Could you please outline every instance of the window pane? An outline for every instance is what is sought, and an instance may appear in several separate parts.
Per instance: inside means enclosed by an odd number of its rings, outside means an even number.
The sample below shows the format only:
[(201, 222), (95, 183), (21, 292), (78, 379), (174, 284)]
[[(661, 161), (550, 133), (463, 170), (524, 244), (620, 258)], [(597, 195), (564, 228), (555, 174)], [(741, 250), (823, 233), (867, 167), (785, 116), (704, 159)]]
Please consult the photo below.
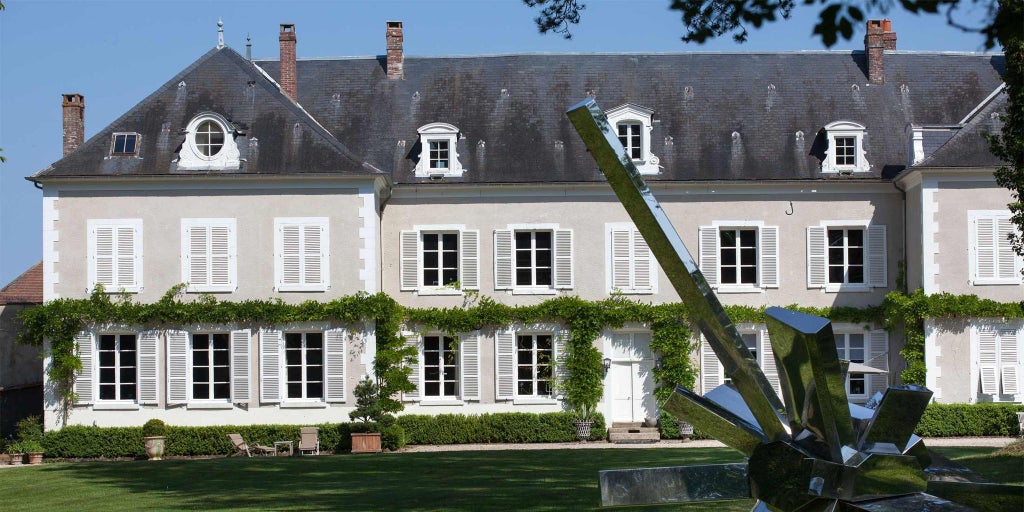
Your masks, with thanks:
[(435, 366), (439, 364), (439, 355), (437, 351), (424, 352), (424, 360), (425, 364), (429, 365), (433, 365)]
[(214, 375), (214, 382), (228, 382), (230, 378), (230, 373), (229, 368), (225, 367), (217, 367), (213, 369)]
[(444, 371), (444, 380), (454, 380), (456, 377), (456, 368), (449, 366), (445, 366)]
[(315, 332), (313, 333), (306, 333), (306, 343), (307, 347), (312, 348), (322, 348), (322, 333)]
[(863, 230), (856, 229), (848, 230), (848, 245), (853, 246), (863, 246)]
[(302, 355), (300, 350), (296, 350), (292, 349), (286, 351), (286, 365), (300, 365), (302, 361)]
[(113, 368), (101, 368), (99, 374), (100, 372), (100, 383), (114, 383), (116, 380), (116, 370)]
[(516, 231), (515, 234), (516, 249), (527, 249), (532, 247), (532, 233), (528, 231)]
[(528, 250), (516, 250), (516, 267), (530, 267), (532, 264), (532, 251)]
[(442, 239), (445, 249), (453, 250), (457, 250), (458, 246), (458, 235), (455, 233), (446, 233), (442, 235)]
[(452, 284), (459, 280), (458, 277), (458, 269), (448, 269), (443, 271), (443, 282), (440, 284), (447, 285)]
[(123, 135), (114, 135), (113, 153), (124, 153), (125, 141), (126, 137)]
[(442, 283), (439, 282), (438, 275), (439, 275), (438, 270), (434, 269), (435, 270), (426, 269), (424, 272), (424, 286), (438, 286)]
[(193, 399), (209, 399), (209, 387), (205, 384), (193, 384)]
[(720, 244), (724, 247), (734, 247), (736, 244), (736, 240), (735, 231), (731, 230), (720, 230)]
[(424, 266), (430, 268), (436, 268), (438, 265), (438, 252), (429, 252), (425, 251), (423, 254), (423, 258)]
[(286, 333), (285, 336), (286, 348), (300, 348), (302, 344), (302, 337), (301, 333)]
[(829, 263), (834, 265), (835, 264), (843, 264), (845, 260), (845, 253), (844, 249), (840, 248), (833, 248), (828, 250)]
[(859, 265), (863, 264), (863, 249), (857, 248), (850, 248), (848, 251), (849, 264)]
[(123, 152), (127, 154), (134, 154), (136, 150), (137, 136), (138, 135), (132, 134), (126, 136), (124, 145)]
[(221, 366), (229, 366), (229, 352), (226, 350), (218, 350), (214, 352), (214, 364)]
[(756, 248), (747, 248), (741, 250), (741, 263), (744, 265), (756, 265), (757, 259), (757, 252)]
[(737, 272), (735, 267), (721, 267), (721, 282), (728, 284), (735, 284), (737, 281)]
[(721, 251), (721, 265), (736, 265), (736, 249), (723, 248)]
[(214, 394), (213, 398), (218, 399), (226, 399), (230, 398), (230, 383), (220, 383), (214, 385)]
[(422, 236), (423, 249), (428, 250), (436, 250), (438, 245), (439, 235), (434, 233), (424, 233)]
[(528, 381), (520, 381), (518, 385), (518, 395), (533, 395), (533, 385), (532, 381), (526, 380)]
[(115, 362), (115, 352), (99, 352), (99, 363), (101, 367), (109, 367), (114, 366)]
[(741, 284), (756, 284), (757, 280), (757, 272), (756, 268), (752, 267), (743, 267), (741, 270)]
[(120, 347), (122, 351), (134, 351), (136, 346), (136, 337), (133, 335), (120, 335)]
[(457, 393), (456, 382), (446, 382), (444, 385), (444, 392), (445, 396), (455, 396)]
[(121, 383), (134, 383), (136, 379), (136, 372), (135, 368), (122, 368), (119, 375)]
[(103, 351), (108, 350), (115, 350), (116, 346), (116, 340), (115, 336), (111, 335), (101, 335), (99, 341), (99, 350)]
[(864, 283), (864, 274), (863, 267), (849, 267), (849, 283)]
[(742, 246), (747, 247), (756, 247), (756, 230), (740, 230), (740, 242)]
[(196, 382), (209, 382), (209, 368), (199, 367), (193, 367), (193, 380)]
[(840, 266), (841, 267), (829, 267), (829, 283), (844, 283), (844, 277), (845, 275), (844, 268)]
[(443, 267), (453, 268), (458, 266), (458, 253), (454, 251), (447, 251), (443, 253)]
[(318, 366), (311, 366), (307, 367), (307, 381), (322, 381), (322, 366), (316, 365)]
[(436, 382), (428, 382), (424, 384), (425, 392), (425, 396), (440, 396), (440, 383)]
[(550, 395), (551, 394), (549, 385), (549, 381), (538, 381), (537, 386), (538, 392), (537, 390), (537, 395), (540, 396)]
[(136, 388), (134, 383), (130, 384), (122, 384), (120, 387), (120, 400), (136, 400)]
[(302, 383), (287, 383), (287, 398), (302, 398)]
[(521, 350), (526, 349), (531, 349), (533, 346), (533, 341), (531, 336), (517, 336), (517, 348)]
[(532, 273), (530, 269), (517, 269), (516, 274), (516, 285), (525, 286), (532, 285)]
[(440, 369), (436, 366), (426, 366), (424, 369), (424, 379), (428, 381), (435, 381), (439, 380), (440, 374)]
[(828, 242), (829, 246), (843, 246), (843, 230), (834, 230), (830, 229), (827, 233), (828, 233)]
[(322, 350), (309, 350), (307, 353), (307, 365), (322, 365)]
[(99, 398), (102, 400), (112, 400), (116, 399), (116, 386), (112, 385), (101, 385), (99, 389)]
[(536, 245), (537, 248), (551, 248), (552, 246), (551, 240), (552, 234), (551, 232), (540, 231), (535, 233)]
[(289, 382), (302, 381), (302, 368), (299, 366), (289, 366), (287, 369), (287, 379)]
[(536, 335), (537, 347), (538, 351), (546, 351), (550, 352), (552, 345), (552, 336), (548, 335)]
[(424, 338), (424, 350), (427, 351), (433, 350), (434, 351), (438, 350), (440, 345), (440, 338), (436, 336), (428, 336)]
[(209, 364), (209, 352), (205, 350), (193, 351), (193, 365), (208, 366)]
[(552, 284), (551, 271), (550, 269), (537, 269), (536, 274), (536, 285), (540, 286)]
[(532, 352), (528, 351), (518, 351), (517, 364), (532, 364), (533, 358)]
[(551, 267), (551, 250), (538, 250), (536, 253), (536, 267)]

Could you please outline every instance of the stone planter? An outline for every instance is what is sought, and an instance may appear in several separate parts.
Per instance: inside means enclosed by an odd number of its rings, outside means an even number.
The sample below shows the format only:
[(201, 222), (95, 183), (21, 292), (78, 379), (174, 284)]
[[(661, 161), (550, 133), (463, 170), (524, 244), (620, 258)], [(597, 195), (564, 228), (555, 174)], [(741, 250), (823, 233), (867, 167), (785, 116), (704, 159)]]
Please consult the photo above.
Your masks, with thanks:
[(26, 455), (26, 460), (27, 464), (33, 465), (37, 465), (42, 464), (43, 456), (43, 452), (31, 452)]
[(10, 465), (21, 465), (23, 461), (24, 454), (18, 453), (9, 454), (9, 461)]
[(691, 424), (684, 422), (680, 421), (676, 423), (679, 430), (681, 439), (685, 440), (689, 440), (694, 433), (694, 428)]
[(576, 433), (577, 437), (580, 441), (584, 441), (588, 440), (591, 434), (591, 429), (593, 424), (593, 420), (578, 420), (573, 422), (576, 429)]
[(162, 460), (162, 457), (165, 451), (165, 436), (155, 436), (153, 437), (145, 437), (145, 442), (146, 452), (149, 460)]
[(382, 451), (381, 444), (381, 433), (351, 433), (352, 443), (352, 453), (379, 453)]

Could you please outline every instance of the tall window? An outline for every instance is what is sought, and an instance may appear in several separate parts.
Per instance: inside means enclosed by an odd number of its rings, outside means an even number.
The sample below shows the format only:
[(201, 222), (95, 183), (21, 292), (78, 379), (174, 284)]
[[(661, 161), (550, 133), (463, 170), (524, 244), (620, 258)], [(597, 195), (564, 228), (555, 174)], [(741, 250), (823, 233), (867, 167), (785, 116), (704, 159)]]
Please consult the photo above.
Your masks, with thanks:
[(459, 379), (458, 372), (458, 344), (457, 340), (447, 336), (425, 336), (423, 350), (423, 372), (424, 396), (433, 397), (457, 398), (459, 394), (458, 383)]
[[(758, 358), (758, 334), (754, 332), (748, 332), (746, 333), (740, 333), (741, 338), (755, 360), (763, 369), (763, 365)], [(730, 382), (733, 380), (726, 375), (720, 363), (719, 364), (719, 370), (724, 377), (723, 382)]]
[(720, 284), (757, 284), (757, 266), (758, 262), (757, 229), (727, 229), (720, 229)]
[(515, 286), (552, 286), (552, 231), (516, 231), (514, 235), (515, 245)]
[(835, 137), (835, 166), (852, 166), (856, 165), (856, 137)]
[(620, 142), (626, 150), (632, 160), (642, 160), (641, 133), (642, 124), (638, 123), (620, 123), (618, 126), (618, 137)]
[(285, 333), (285, 346), (286, 380), (287, 398), (294, 399), (323, 399), (323, 334), (319, 332), (309, 332), (307, 333)]
[(828, 282), (834, 284), (865, 283), (864, 254), (864, 228), (851, 228), (849, 229), (828, 229), (827, 233), (828, 241)]
[(449, 167), (449, 141), (445, 140), (438, 140), (436, 141), (429, 141), (429, 165), (430, 169), (438, 169), (447, 170)]
[(135, 335), (129, 334), (121, 334), (117, 335), (108, 334), (99, 336), (98, 356), (99, 364), (99, 400), (137, 400), (137, 339)]
[[(866, 350), (865, 345), (865, 335), (862, 333), (850, 333), (846, 334), (834, 334), (838, 355), (840, 359), (858, 363), (864, 363)], [(865, 374), (861, 373), (849, 373), (846, 384), (847, 395), (867, 395), (867, 390)]]
[(457, 282), (459, 278), (459, 233), (454, 232), (450, 233), (422, 233), (422, 286), (445, 286)]
[(214, 399), (222, 399), (226, 400), (230, 398), (230, 372), (229, 333), (216, 333), (212, 334), (192, 334), (192, 398), (197, 400)]
[(552, 380), (553, 340), (550, 334), (517, 335), (517, 360), (516, 391), (518, 396), (552, 396)]

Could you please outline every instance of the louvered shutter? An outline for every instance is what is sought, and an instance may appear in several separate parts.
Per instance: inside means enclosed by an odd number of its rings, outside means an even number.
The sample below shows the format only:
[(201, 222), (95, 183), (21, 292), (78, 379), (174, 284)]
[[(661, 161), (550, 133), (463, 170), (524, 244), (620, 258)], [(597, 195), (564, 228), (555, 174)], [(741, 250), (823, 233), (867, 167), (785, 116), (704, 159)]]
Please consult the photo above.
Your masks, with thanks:
[(777, 394), (781, 397), (781, 386), (775, 358), (767, 329), (761, 329), (760, 334), (760, 345), (761, 367), (766, 378)]
[(194, 225), (186, 227), (186, 235), (184, 241), (187, 245), (185, 268), (188, 272), (184, 279), (190, 286), (197, 287), (209, 285), (209, 273), (210, 263), (208, 255), (209, 241), (209, 227)]
[(553, 338), (553, 358), (555, 362), (555, 371), (553, 374), (555, 381), (553, 387), (558, 398), (562, 398), (564, 394), (564, 384), (570, 375), (566, 361), (568, 354), (567, 349), (569, 336), (570, 332), (566, 329), (562, 329), (555, 332)]
[(1019, 378), (1018, 349), (1018, 331), (1014, 329), (1000, 329), (998, 333), (999, 337), (1000, 369), (1002, 384), (1002, 393), (1008, 395), (1014, 395), (1020, 393)]
[(188, 332), (183, 331), (167, 331), (167, 401), (169, 405), (187, 403), (189, 395), (188, 390), (190, 368), (188, 358), (190, 345)]
[(249, 330), (235, 330), (230, 333), (231, 367), (231, 399), (233, 403), (249, 403), (251, 399), (250, 382), (250, 349), (251, 334)]
[(416, 350), (416, 361), (410, 366), (411, 372), (408, 378), (415, 388), (411, 391), (403, 393), (403, 401), (420, 401), (422, 398), (421, 392), (422, 386), (421, 376), (422, 374), (421, 367), (423, 360), (421, 346), (422, 346), (420, 338), (417, 334), (406, 333), (406, 346), (410, 347)]
[(480, 400), (480, 354), (479, 331), (475, 331), (470, 333), (465, 333), (460, 336), (461, 372), (461, 391), (463, 400)]
[(570, 289), (574, 287), (573, 268), (572, 262), (573, 256), (573, 247), (572, 230), (568, 229), (555, 229), (554, 234), (554, 288), (559, 289)]
[(132, 226), (119, 226), (115, 227), (116, 237), (115, 255), (116, 259), (116, 285), (117, 289), (134, 290), (139, 286), (138, 277), (138, 271), (141, 261), (141, 249), (136, 242), (137, 236), (137, 229)]
[(400, 289), (403, 291), (413, 291), (417, 289), (420, 281), (419, 248), (419, 232), (412, 230), (404, 230), (400, 232)]
[(496, 398), (499, 400), (510, 400), (514, 398), (515, 394), (515, 337), (514, 333), (507, 331), (496, 332), (496, 348), (495, 352), (496, 358)]
[(778, 226), (762, 226), (759, 230), (760, 244), (760, 260), (759, 264), (760, 274), (760, 286), (767, 288), (779, 288), (779, 251)]
[[(869, 348), (868, 357), (865, 364), (872, 367), (888, 371), (889, 367), (888, 360), (889, 343), (888, 332), (880, 329), (878, 330), (873, 330), (868, 333), (869, 343)], [(868, 396), (873, 396), (880, 391), (883, 395), (888, 387), (888, 373), (866, 375), (868, 382)]]
[(636, 228), (632, 229), (633, 286), (634, 290), (641, 291), (648, 291), (652, 290), (655, 277), (653, 259), (651, 252), (648, 245), (641, 234)]
[(1016, 280), (1020, 277), (1016, 268), (1016, 256), (1012, 246), (1008, 238), (1010, 234), (1015, 232), (1015, 228), (1010, 219), (1005, 217), (1000, 217), (995, 220), (995, 233), (998, 263), (996, 271), (998, 279)]
[(158, 374), (159, 362), (158, 358), (159, 344), (159, 331), (153, 330), (140, 332), (138, 340), (138, 404), (158, 404)]
[(997, 334), (994, 330), (988, 329), (981, 329), (978, 334), (979, 340), (979, 371), (981, 383), (981, 393), (991, 395), (995, 395), (998, 391), (997, 354)]
[(719, 229), (716, 227), (704, 226), (699, 228), (699, 239), (700, 269), (705, 279), (711, 287), (717, 287), (719, 280), (718, 262), (719, 258)]
[(871, 225), (867, 228), (868, 256), (868, 281), (870, 286), (877, 287), (887, 287), (886, 225)]
[(827, 272), (826, 244), (827, 242), (826, 233), (826, 228), (821, 226), (811, 226), (807, 228), (807, 288), (824, 287), (827, 282), (826, 276)]
[(345, 329), (331, 329), (326, 331), (324, 336), (325, 360), (325, 402), (342, 402), (346, 401), (345, 350)]
[(612, 229), (610, 233), (611, 241), (611, 282), (612, 288), (624, 291), (629, 291), (632, 287), (631, 270), (631, 235), (629, 229)]
[(281, 242), (279, 248), (279, 256), (281, 271), (278, 284), (279, 288), (284, 287), (301, 285), (302, 269), (301, 240), (301, 233), (299, 225), (284, 225), (279, 228), (280, 232)]
[(460, 282), (462, 290), (480, 290), (479, 264), (479, 230), (464, 230), (460, 232)]
[(325, 231), (325, 226), (317, 224), (311, 224), (302, 226), (303, 233), (302, 248), (303, 259), (302, 266), (302, 285), (325, 285), (326, 281), (324, 277), (327, 260), (326, 256)]
[(73, 390), (77, 397), (76, 404), (82, 405), (94, 403), (95, 398), (94, 388), (95, 390), (94, 377), (95, 373), (94, 366), (95, 341), (91, 333), (83, 331), (75, 335), (74, 339), (78, 356), (81, 362), (82, 368), (76, 372)]
[(495, 290), (508, 290), (514, 287), (513, 275), (513, 232), (510, 230), (494, 230), (494, 268)]
[(260, 331), (260, 381), (261, 403), (276, 403), (282, 400), (281, 364), (283, 336), (281, 331), (266, 329)]
[(92, 234), (94, 241), (94, 245), (92, 255), (94, 270), (94, 282), (90, 284), (93, 289), (97, 284), (101, 284), (109, 291), (114, 291), (115, 281), (114, 277), (115, 273), (115, 260), (114, 253), (115, 239), (114, 228), (109, 226), (100, 226), (93, 229)]
[(701, 347), (701, 376), (702, 392), (705, 394), (721, 384), (723, 379), (721, 372), (721, 367), (712, 347), (706, 340), (702, 340)]
[(996, 237), (996, 222), (994, 218), (990, 217), (979, 217), (975, 219), (975, 237), (974, 244), (975, 274), (974, 278), (977, 280), (990, 280), (996, 277), (997, 242)]
[(210, 227), (210, 271), (209, 284), (219, 289), (230, 290), (235, 286), (232, 271), (234, 255), (232, 244), (233, 239), (230, 226), (226, 225), (215, 225)]

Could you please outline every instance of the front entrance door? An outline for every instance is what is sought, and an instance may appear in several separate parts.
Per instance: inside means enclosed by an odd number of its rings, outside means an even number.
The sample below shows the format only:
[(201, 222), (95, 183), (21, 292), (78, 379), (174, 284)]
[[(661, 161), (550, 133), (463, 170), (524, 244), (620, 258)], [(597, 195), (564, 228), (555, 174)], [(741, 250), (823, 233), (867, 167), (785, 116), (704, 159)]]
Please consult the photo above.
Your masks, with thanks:
[(641, 422), (649, 417), (656, 418), (657, 414), (654, 395), (654, 381), (651, 372), (653, 365), (650, 360), (628, 362), (619, 362), (613, 363), (610, 369), (612, 392), (612, 422)]

